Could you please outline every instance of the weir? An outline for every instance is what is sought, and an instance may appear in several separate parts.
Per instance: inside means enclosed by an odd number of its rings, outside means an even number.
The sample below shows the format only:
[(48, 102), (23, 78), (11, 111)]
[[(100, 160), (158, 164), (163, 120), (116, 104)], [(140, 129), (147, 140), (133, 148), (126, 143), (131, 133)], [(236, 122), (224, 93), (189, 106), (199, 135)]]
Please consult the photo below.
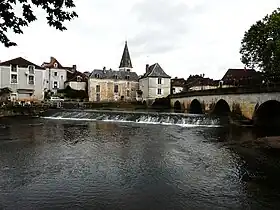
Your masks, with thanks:
[(52, 110), (47, 112), (41, 117), (46, 119), (61, 120), (70, 120), (93, 121), (101, 121), (122, 122), (139, 123), (152, 124), (173, 125), (185, 127), (219, 127), (223, 124), (220, 119), (205, 115), (199, 115), (180, 113), (172, 113), (150, 112), (136, 112), (122, 111), (88, 110)]

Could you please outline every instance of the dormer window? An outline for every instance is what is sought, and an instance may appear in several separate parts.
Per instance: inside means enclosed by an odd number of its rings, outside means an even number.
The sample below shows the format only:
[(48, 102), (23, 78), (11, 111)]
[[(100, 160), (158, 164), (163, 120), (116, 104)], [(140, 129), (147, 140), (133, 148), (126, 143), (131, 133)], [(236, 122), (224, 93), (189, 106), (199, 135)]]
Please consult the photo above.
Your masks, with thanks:
[(129, 74), (128, 76), (127, 74), (125, 77), (126, 80), (129, 80), (130, 78)]
[(114, 75), (114, 79), (118, 79), (118, 75)]
[(54, 68), (57, 68), (58, 66), (58, 64), (56, 63), (54, 63)]
[(77, 82), (81, 82), (82, 81), (82, 77), (81, 76), (77, 76)]
[(34, 65), (30, 65), (29, 67), (28, 65), (29, 74), (34, 74), (35, 72), (35, 66)]
[(17, 72), (18, 68), (18, 66), (13, 64), (11, 66), (11, 72)]
[(100, 75), (99, 74), (95, 74), (95, 78), (100, 78)]

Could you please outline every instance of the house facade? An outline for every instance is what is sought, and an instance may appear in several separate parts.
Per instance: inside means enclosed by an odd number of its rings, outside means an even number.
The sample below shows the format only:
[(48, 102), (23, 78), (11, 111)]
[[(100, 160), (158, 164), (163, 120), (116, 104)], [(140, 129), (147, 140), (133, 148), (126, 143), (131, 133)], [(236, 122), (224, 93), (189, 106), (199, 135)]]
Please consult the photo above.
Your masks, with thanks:
[(10, 88), (11, 92), (10, 96), (12, 101), (40, 101), (44, 100), (44, 81), (45, 69), (21, 57), (20, 57), (6, 61), (0, 63), (0, 88)]
[(136, 73), (132, 71), (132, 64), (129, 53), (128, 49), (127, 42), (125, 42), (125, 46), (119, 67), (119, 70), (106, 69), (105, 67), (102, 69), (97, 69), (93, 70), (89, 77), (88, 84), (88, 91), (89, 101), (96, 102), (101, 102), (130, 101), (136, 101), (138, 88), (139, 88), (138, 77)]
[(219, 80), (214, 80), (209, 78), (205, 78), (203, 73), (200, 75), (190, 75), (188, 79), (186, 81), (186, 91), (199, 91), (213, 89), (217, 89), (219, 86)]
[(164, 71), (158, 63), (156, 63), (150, 66), (147, 63), (146, 67), (146, 71), (144, 75), (139, 79), (139, 89), (141, 90), (142, 94), (142, 100), (147, 102), (149, 100), (153, 100), (157, 98), (162, 98), (166, 97), (170, 95), (171, 85), (171, 77), (164, 72)]
[(65, 88), (64, 85), (67, 80), (67, 72), (69, 71), (73, 71), (76, 67), (74, 64), (73, 67), (65, 67), (60, 64), (56, 58), (52, 57), (50, 59), (50, 62), (44, 62), (42, 65), (42, 66), (45, 70), (45, 87), (44, 85), (45, 92), (51, 92), (52, 94), (56, 94), (57, 92), (57, 90), (61, 90)]
[(176, 77), (173, 79), (171, 79), (171, 94), (176, 94), (181, 92), (185, 89), (186, 83), (185, 79), (183, 78), (176, 78)]
[(78, 91), (82, 90), (83, 91), (87, 91), (88, 76), (85, 74), (81, 72), (76, 70), (76, 68), (75, 67), (74, 71), (70, 72), (71, 71), (67, 71), (67, 80), (64, 85), (65, 89), (68, 86), (72, 88), (74, 90), (78, 90)]

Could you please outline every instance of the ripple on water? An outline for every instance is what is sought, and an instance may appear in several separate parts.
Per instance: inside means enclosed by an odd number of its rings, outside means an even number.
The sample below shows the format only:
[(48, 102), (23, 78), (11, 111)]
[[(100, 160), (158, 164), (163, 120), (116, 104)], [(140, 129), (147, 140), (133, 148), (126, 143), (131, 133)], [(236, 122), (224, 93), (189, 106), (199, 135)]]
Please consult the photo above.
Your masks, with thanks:
[[(95, 122), (51, 121), (43, 119), (38, 119), (31, 122), (25, 121), (25, 129), (15, 126), (10, 126), (11, 130), (5, 134), (5, 138), (22, 140), (8, 144), (0, 144), (0, 203), (7, 209), (38, 209), (42, 208), (65, 209), (85, 208), (90, 209), (219, 209), (262, 209), (266, 205), (272, 205), (277, 203), (277, 199), (268, 198), (260, 193), (254, 195), (254, 189), (250, 189), (240, 178), (241, 162), (239, 155), (227, 148), (221, 146), (212, 140), (220, 136), (220, 131), (215, 128), (183, 128), (176, 126), (169, 126), (106, 122)], [(31, 126), (34, 124), (40, 124), (40, 126)]]

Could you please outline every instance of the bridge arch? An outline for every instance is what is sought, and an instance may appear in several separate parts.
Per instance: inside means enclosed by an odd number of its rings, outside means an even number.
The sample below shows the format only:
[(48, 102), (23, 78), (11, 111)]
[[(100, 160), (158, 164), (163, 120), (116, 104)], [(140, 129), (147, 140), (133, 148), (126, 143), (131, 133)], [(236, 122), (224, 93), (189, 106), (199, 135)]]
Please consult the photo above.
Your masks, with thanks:
[(220, 99), (216, 104), (214, 107), (213, 112), (212, 110), (212, 114), (217, 115), (227, 115), (231, 112), (229, 104), (224, 100), (222, 99)]
[(180, 101), (176, 101), (174, 104), (174, 110), (177, 111), (181, 111), (182, 109), (182, 103), (181, 105)]
[(189, 112), (191, 114), (203, 114), (203, 111), (201, 103), (196, 99), (192, 100), (192, 101), (190, 105)]
[(269, 100), (259, 105), (254, 114), (253, 120), (255, 125), (257, 126), (266, 127), (280, 127), (280, 102), (276, 100)]

